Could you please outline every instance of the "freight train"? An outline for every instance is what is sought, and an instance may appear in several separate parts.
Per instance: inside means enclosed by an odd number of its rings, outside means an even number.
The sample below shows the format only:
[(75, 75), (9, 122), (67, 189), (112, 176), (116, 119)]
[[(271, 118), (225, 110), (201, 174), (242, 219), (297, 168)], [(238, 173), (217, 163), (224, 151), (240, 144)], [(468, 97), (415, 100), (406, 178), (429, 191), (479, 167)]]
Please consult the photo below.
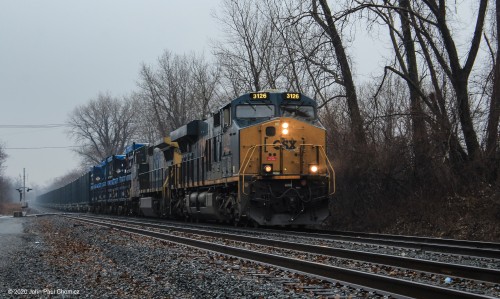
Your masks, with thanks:
[(335, 173), (326, 151), (326, 131), (319, 121), (316, 101), (300, 93), (265, 91), (244, 94), (219, 109), (205, 120), (194, 120), (179, 128), (154, 144), (134, 143), (127, 147), (123, 154), (111, 156), (91, 168), (89, 172), (70, 184), (37, 197), (38, 204), (49, 207), (70, 210), (88, 211), (97, 213), (132, 214), (157, 217), (199, 219), (238, 223), (245, 221), (268, 226), (306, 225), (322, 223), (329, 215), (329, 204), (335, 189)]

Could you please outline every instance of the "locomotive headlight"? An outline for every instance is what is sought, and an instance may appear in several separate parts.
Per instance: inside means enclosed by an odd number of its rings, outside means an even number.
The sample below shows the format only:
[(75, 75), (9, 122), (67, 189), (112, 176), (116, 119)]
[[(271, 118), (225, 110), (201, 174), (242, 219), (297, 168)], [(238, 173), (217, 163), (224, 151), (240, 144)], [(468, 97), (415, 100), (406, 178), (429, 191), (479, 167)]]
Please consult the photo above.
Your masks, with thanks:
[(316, 165), (311, 165), (310, 168), (310, 172), (313, 173), (317, 173), (318, 171), (318, 166)]
[(287, 135), (289, 133), (288, 126), (289, 128), (289, 123), (285, 122), (281, 124), (282, 129), (282, 133), (283, 135)]
[(272, 165), (270, 164), (264, 164), (263, 167), (264, 173), (268, 174), (272, 173), (273, 169)]

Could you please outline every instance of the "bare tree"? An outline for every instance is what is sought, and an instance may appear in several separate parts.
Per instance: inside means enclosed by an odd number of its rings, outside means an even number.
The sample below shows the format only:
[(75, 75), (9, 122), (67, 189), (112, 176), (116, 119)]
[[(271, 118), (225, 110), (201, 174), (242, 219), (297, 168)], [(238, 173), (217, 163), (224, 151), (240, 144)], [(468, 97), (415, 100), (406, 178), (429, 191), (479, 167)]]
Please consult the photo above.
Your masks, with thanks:
[(469, 160), (477, 161), (482, 157), (482, 152), (474, 125), (471, 112), (469, 88), (469, 78), (475, 63), (478, 53), (484, 25), (488, 0), (480, 0), (478, 6), (474, 32), (472, 36), (470, 46), (467, 52), (466, 58), (463, 64), (458, 50), (456, 38), (452, 33), (448, 19), (450, 11), (448, 3), (444, 0), (439, 1), (439, 3), (435, 0), (425, 0), (406, 7), (414, 17), (413, 27), (422, 37), (419, 41), (423, 47), (428, 47), (437, 62), (450, 81), (456, 98), (456, 105), (463, 135), (468, 154)]
[(2, 173), (4, 165), (3, 167), (3, 165), (7, 158), (7, 154), (5, 152), (3, 148), (3, 146), (0, 142), (0, 174)]
[[(396, 73), (406, 81), (411, 94), (411, 114), (413, 126), (413, 143), (417, 166), (423, 161), (430, 160), (426, 156), (426, 122), (432, 130), (436, 143), (444, 145), (442, 149), (456, 167), (464, 161), (473, 161), (476, 166), (480, 164), (483, 153), (475, 127), (481, 119), (474, 119), (472, 104), (474, 100), (470, 86), (470, 79), (479, 50), (485, 19), (487, 0), (478, 1), (475, 12), (476, 17), (474, 30), (469, 47), (459, 46), (457, 41), (460, 39), (457, 28), (453, 28), (453, 19), (461, 3), (449, 3), (445, 0), (438, 1), (388, 0), (381, 1), (373, 0), (357, 0), (358, 5), (354, 10), (368, 9), (375, 12), (388, 27), (398, 67), (386, 66), (386, 70)], [(399, 28), (392, 16), (393, 12), (400, 16)], [(454, 121), (455, 117), (462, 131), (456, 132)], [(418, 73), (418, 63), (422, 72), (427, 77), (420, 77)], [(425, 104), (426, 113), (421, 106)], [(466, 149), (462, 148), (462, 139)], [(478, 167), (480, 173), (482, 167)]]
[(69, 127), (68, 134), (82, 146), (75, 150), (81, 157), (83, 161), (89, 164), (99, 163), (103, 159), (114, 154), (122, 153), (127, 145), (132, 142), (136, 129), (136, 104), (131, 98), (125, 98), (122, 100), (113, 97), (109, 94), (100, 93), (96, 98), (91, 100), (88, 104), (75, 108), (69, 116), (67, 123)]
[(12, 185), (10, 180), (3, 175), (4, 165), (5, 162), (8, 156), (5, 152), (3, 144), (0, 143), (0, 203), (8, 201), (9, 197), (12, 193), (14, 189)]
[(19, 198), (19, 196), (16, 191), (11, 179), (3, 176), (4, 175), (0, 175), (0, 203), (10, 202), (17, 198)]
[(161, 124), (157, 120), (154, 108), (152, 105), (148, 105), (148, 100), (142, 92), (136, 92), (131, 95), (137, 103), (141, 103), (137, 106), (136, 114), (137, 123), (136, 121), (137, 131), (137, 142), (153, 143), (163, 137), (164, 137), (165, 133), (162, 133)]
[(195, 103), (195, 105), (202, 109), (196, 109), (196, 117), (200, 119), (208, 117), (212, 110), (213, 109), (224, 104), (223, 97), (220, 92), (221, 70), (220, 65), (216, 64), (211, 64), (205, 61), (205, 60), (202, 56), (198, 57), (193, 54), (190, 60), (191, 84), (192, 98)]
[[(294, 0), (280, 1), (275, 0), (241, 1), (228, 0), (223, 2), (224, 14), (218, 17), (226, 31), (226, 37), (221, 43), (216, 44), (214, 52), (223, 71), (223, 84), (229, 95), (236, 96), (246, 91), (270, 88), (286, 89), (298, 91), (318, 99), (320, 108), (327, 111), (321, 115), (334, 115), (333, 111), (338, 109), (350, 111), (351, 105), (346, 106), (340, 101), (333, 101), (346, 98), (344, 84), (335, 50), (330, 39), (323, 28), (311, 16), (312, 3)], [(354, 109), (359, 112), (359, 107)], [(351, 125), (345, 126), (350, 129)]]
[[(312, 16), (314, 19), (321, 27), (327, 35), (334, 49), (342, 77), (341, 81), (345, 89), (345, 95), (350, 116), (352, 130), (354, 135), (357, 148), (360, 149), (366, 145), (366, 138), (363, 126), (363, 119), (360, 112), (356, 89), (351, 69), (345, 47), (343, 43), (341, 33), (338, 29), (330, 8), (326, 0), (312, 0)], [(320, 5), (322, 13), (318, 10)]]
[(191, 55), (191, 57), (175, 55), (167, 50), (159, 59), (157, 67), (142, 65), (139, 84), (140, 90), (138, 95), (144, 108), (151, 114), (147, 120), (148, 124), (156, 128), (158, 136), (166, 136), (171, 131), (194, 119), (199, 119), (207, 117), (220, 98), (219, 91), (220, 69), (216, 66), (206, 63), (204, 58)]
[(265, 17), (265, 30), (273, 30), (275, 38), (272, 43), (275, 52), (281, 55), (275, 55), (272, 60), (278, 62), (282, 69), (279, 80), (273, 80), (279, 83), (279, 86), (288, 90), (294, 90), (311, 96), (318, 99), (320, 107), (329, 110), (329, 103), (333, 100), (343, 96), (344, 92), (339, 87), (343, 84), (337, 71), (338, 67), (331, 44), (325, 37), (325, 32), (312, 18), (308, 17), (311, 5), (303, 1), (290, 0), (286, 1), (264, 0), (259, 15)]
[(280, 37), (272, 21), (273, 16), (272, 11), (267, 10), (269, 4), (262, 1), (255, 1), (245, 0), (241, 1), (231, 0), (224, 0), (222, 4), (223, 10), (222, 15), (217, 16), (226, 32), (225, 39), (214, 46), (214, 53), (223, 72), (227, 90), (228, 96), (237, 96), (244, 92), (281, 88), (289, 82), (284, 82), (284, 73), (289, 66), (283, 63), (283, 56), (286, 51), (284, 41)]
[(486, 150), (486, 155), (489, 160), (492, 167), (491, 171), (494, 177), (498, 175), (498, 159), (500, 159), (500, 150), (498, 145), (499, 141), (499, 136), (498, 131), (500, 115), (500, 0), (495, 0), (495, 16), (496, 24), (495, 28), (496, 38), (496, 54), (493, 55), (493, 89), (490, 100), (489, 109), (489, 113), (487, 127)]
[[(371, 11), (375, 13), (375, 20), (380, 20), (387, 25), (389, 35), (394, 51), (394, 59), (392, 65), (385, 66), (385, 73), (382, 84), (384, 83), (388, 69), (405, 80), (409, 91), (409, 107), (401, 116), (408, 117), (411, 121), (411, 144), (413, 159), (413, 172), (418, 179), (428, 177), (429, 151), (429, 147), (425, 122), (426, 116), (422, 108), (423, 98), (426, 98), (421, 84), (422, 80), (419, 74), (418, 60), (414, 36), (411, 25), (411, 20), (408, 13), (410, 4), (408, 0), (401, 0), (396, 4), (399, 9), (390, 8), (377, 5), (376, 1), (372, 1), (369, 7)], [(399, 99), (404, 107), (408, 106), (404, 98)], [(399, 16), (399, 25), (393, 14), (394, 10)], [(375, 101), (378, 101), (377, 97), (380, 97), (379, 90), (375, 93)], [(392, 115), (393, 111), (392, 106), (387, 113)], [(397, 92), (394, 88), (388, 88), (392, 92)], [(364, 0), (363, 4), (366, 5), (368, 2)], [(387, 93), (383, 96), (388, 97)], [(374, 20), (368, 20), (370, 23)]]

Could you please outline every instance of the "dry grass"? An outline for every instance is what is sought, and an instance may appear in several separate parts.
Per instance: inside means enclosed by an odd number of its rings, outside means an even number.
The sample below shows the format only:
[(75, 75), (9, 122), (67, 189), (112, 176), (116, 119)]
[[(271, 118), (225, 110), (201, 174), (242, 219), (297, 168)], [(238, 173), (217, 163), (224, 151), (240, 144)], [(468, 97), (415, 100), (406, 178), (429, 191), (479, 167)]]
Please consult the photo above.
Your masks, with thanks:
[(21, 205), (18, 203), (8, 203), (0, 202), (0, 214), (7, 215), (11, 215), (15, 212), (13, 211), (21, 211)]

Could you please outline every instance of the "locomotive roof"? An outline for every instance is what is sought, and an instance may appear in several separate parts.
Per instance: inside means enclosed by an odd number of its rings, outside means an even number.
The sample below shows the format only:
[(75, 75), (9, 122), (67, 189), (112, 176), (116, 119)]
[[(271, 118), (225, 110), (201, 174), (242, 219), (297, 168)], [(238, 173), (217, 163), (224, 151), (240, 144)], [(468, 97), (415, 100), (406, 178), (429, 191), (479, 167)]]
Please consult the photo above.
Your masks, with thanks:
[(125, 158), (125, 155), (113, 155), (109, 157), (106, 160), (108, 163), (113, 161), (114, 160), (125, 160), (126, 156)]
[(129, 153), (146, 145), (148, 144), (146, 143), (135, 143), (134, 141), (134, 143), (126, 147), (124, 154), (124, 155), (128, 155)]

